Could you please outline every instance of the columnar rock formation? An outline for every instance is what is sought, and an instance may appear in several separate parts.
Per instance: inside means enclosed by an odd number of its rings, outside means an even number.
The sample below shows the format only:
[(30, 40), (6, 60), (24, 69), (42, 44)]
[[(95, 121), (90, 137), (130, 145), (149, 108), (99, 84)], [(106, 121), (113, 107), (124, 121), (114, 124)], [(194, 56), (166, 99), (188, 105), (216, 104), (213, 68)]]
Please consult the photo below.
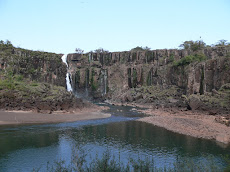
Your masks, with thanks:
[(18, 74), (22, 75), (26, 78), (28, 78), (35, 81), (42, 82), (47, 82), (55, 85), (64, 86), (66, 85), (65, 81), (66, 71), (66, 65), (62, 62), (61, 57), (63, 56), (58, 54), (52, 53), (36, 51), (33, 51), (17, 48), (11, 46), (5, 49), (1, 47), (0, 52), (0, 70), (4, 70), (5, 69), (10, 70), (14, 74)]
[[(230, 111), (230, 46), (224, 46), (222, 47), (214, 47), (208, 48), (194, 52), (190, 50), (179, 50), (175, 49), (167, 50), (141, 51), (133, 51), (106, 53), (68, 54), (67, 58), (68, 70), (71, 78), (73, 91), (79, 97), (91, 97), (95, 99), (106, 99), (122, 103), (129, 102), (149, 104), (156, 107), (187, 107), (193, 109), (200, 109), (221, 108), (228, 112)], [(66, 86), (66, 78), (67, 66), (61, 60), (62, 55), (51, 53), (27, 50), (13, 47), (12, 44), (0, 44), (0, 76), (4, 81), (1, 88), (7, 92), (13, 90), (18, 87), (17, 82), (13, 87), (9, 80), (17, 77), (17, 75), (32, 81), (44, 82), (60, 86)], [(49, 98), (53, 96), (47, 95)]]
[(80, 99), (77, 99), (70, 93), (66, 91), (66, 81), (65, 83), (67, 69), (65, 64), (61, 60), (62, 55), (51, 53), (36, 51), (32, 51), (13, 47), (12, 44), (0, 44), (0, 109), (4, 109), (29, 110), (34, 110), (39, 112), (50, 113), (54, 111), (60, 110), (71, 111), (85, 107), (89, 107), (92, 105), (84, 102)]
[(193, 54), (193, 52), (189, 50), (177, 50), (177, 49), (131, 52), (132, 51), (124, 52), (102, 53), (74, 54), (69, 54), (67, 58), (70, 67), (73, 84), (72, 84), (74, 91), (83, 91), (87, 88), (91, 91), (91, 95), (95, 97), (100, 97), (109, 96), (113, 94), (118, 94), (124, 90), (144, 86), (158, 85), (164, 88), (174, 85), (184, 90), (184, 94), (190, 95), (196, 93), (204, 94), (206, 92), (210, 92), (214, 89), (218, 90), (223, 84), (230, 83), (230, 58), (225, 58), (230, 52), (230, 47), (213, 47), (198, 51), (207, 57), (207, 61), (191, 63), (190, 65), (178, 66), (173, 65), (173, 62), (181, 59), (189, 55)]

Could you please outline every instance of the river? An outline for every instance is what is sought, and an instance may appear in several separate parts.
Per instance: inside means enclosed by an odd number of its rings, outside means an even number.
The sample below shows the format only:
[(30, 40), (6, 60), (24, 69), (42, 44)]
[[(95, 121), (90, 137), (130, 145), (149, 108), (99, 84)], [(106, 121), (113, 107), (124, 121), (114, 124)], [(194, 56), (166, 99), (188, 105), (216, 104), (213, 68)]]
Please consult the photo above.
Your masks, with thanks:
[(121, 159), (123, 163), (128, 163), (130, 157), (134, 159), (138, 157), (143, 158), (147, 156), (154, 158), (154, 164), (158, 167), (172, 167), (177, 159), (191, 159), (195, 161), (206, 161), (209, 156), (213, 157), (216, 164), (223, 165), (223, 155), (230, 155), (230, 148), (218, 145), (215, 141), (200, 139), (174, 133), (165, 129), (134, 120), (144, 116), (131, 107), (127, 107), (107, 105), (111, 109), (106, 111), (113, 115), (109, 118), (103, 119), (82, 121), (67, 123), (35, 125), (3, 126), (0, 127), (0, 171), (8, 172), (17, 171), (31, 171), (34, 169), (40, 169), (40, 171), (46, 171), (47, 162), (52, 163), (63, 159), (68, 165), (71, 161), (71, 157), (79, 147), (87, 153), (86, 160), (89, 161), (98, 155), (100, 157), (104, 152), (109, 150), (117, 158)]

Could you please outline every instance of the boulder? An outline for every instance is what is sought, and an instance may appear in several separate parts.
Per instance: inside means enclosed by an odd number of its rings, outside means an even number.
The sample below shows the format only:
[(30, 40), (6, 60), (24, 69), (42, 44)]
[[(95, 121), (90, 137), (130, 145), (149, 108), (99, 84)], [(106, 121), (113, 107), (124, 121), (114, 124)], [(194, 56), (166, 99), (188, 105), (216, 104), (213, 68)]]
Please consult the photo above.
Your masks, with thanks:
[(195, 95), (190, 95), (192, 96), (189, 96), (188, 104), (192, 111), (193, 110), (201, 110), (202, 108), (202, 106), (204, 106), (202, 101), (200, 100), (199, 96)]

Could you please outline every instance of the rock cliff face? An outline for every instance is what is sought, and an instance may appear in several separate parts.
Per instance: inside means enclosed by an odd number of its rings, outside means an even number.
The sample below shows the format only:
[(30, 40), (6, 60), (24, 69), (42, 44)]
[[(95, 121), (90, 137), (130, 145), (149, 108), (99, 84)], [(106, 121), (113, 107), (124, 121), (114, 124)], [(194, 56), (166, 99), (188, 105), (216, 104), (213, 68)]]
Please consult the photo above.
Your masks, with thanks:
[(216, 47), (202, 50), (200, 53), (202, 53), (207, 57), (206, 61), (198, 63), (198, 61), (187, 66), (174, 66), (172, 62), (177, 61), (192, 53), (191, 51), (183, 50), (158, 50), (142, 52), (122, 52), (102, 54), (96, 54), (94, 53), (81, 55), (79, 54), (69, 54), (67, 58), (70, 66), (70, 70), (72, 78), (72, 85), (75, 90), (89, 88), (91, 91), (100, 92), (102, 97), (111, 92), (141, 86), (160, 85), (162, 86), (175, 85), (186, 90), (186, 94), (190, 94), (202, 92), (210, 92), (214, 89), (218, 90), (222, 85), (230, 82), (230, 72), (229, 68), (230, 64), (230, 58), (225, 57), (230, 54), (230, 47)]
[(51, 53), (36, 51), (32, 51), (13, 47), (13, 45), (8, 43), (0, 42), (0, 109), (9, 110), (32, 110), (43, 113), (51, 113), (54, 111), (64, 110), (65, 111), (74, 111), (74, 110), (92, 106), (92, 104), (85, 102), (80, 99), (75, 98), (74, 95), (66, 91), (66, 72), (67, 72), (66, 65), (62, 62), (61, 57), (62, 55)]
[(13, 75), (18, 74), (35, 81), (41, 82), (45, 82), (60, 86), (65, 86), (66, 68), (66, 66), (63, 62), (62, 64), (61, 55), (53, 53), (50, 53), (38, 51), (32, 51), (19, 48), (16, 48), (10, 45), (8, 45), (8, 46), (4, 44), (0, 46), (0, 71), (4, 71), (7, 70), (8, 74), (10, 71)]
[[(71, 73), (73, 90), (77, 93), (86, 92), (94, 98), (102, 98), (113, 99), (117, 101), (135, 101), (135, 97), (137, 96), (137, 92), (140, 88), (155, 87), (158, 89), (164, 90), (172, 88), (179, 90), (180, 96), (183, 94), (188, 96), (194, 94), (198, 94), (202, 95), (212, 91), (213, 90), (219, 90), (221, 86), (230, 82), (230, 47), (224, 46), (226, 47), (214, 47), (201, 50), (197, 53), (205, 55), (207, 59), (205, 61), (197, 62), (193, 62), (187, 65), (175, 65), (175, 62), (194, 54), (194, 52), (187, 50), (176, 50), (178, 49), (131, 52), (132, 51), (124, 52), (103, 53), (73, 54), (69, 54), (67, 58), (69, 65), (69, 72)], [(145, 99), (142, 91), (138, 99)], [(133, 91), (135, 93), (127, 95), (127, 92)], [(174, 96), (170, 94), (169, 96), (175, 97)]]

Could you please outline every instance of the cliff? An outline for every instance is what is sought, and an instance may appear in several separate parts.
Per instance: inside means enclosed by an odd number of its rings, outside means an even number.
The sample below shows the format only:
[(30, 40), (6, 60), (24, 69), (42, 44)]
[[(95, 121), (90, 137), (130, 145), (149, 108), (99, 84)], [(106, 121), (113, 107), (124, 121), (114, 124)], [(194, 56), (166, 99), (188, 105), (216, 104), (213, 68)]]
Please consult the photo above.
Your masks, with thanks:
[(62, 62), (61, 57), (62, 55), (59, 54), (36, 51), (27, 50), (19, 48), (15, 48), (12, 44), (1, 41), (0, 46), (0, 109), (9, 110), (34, 110), (38, 112), (49, 113), (60, 110), (71, 111), (82, 108), (91, 106), (91, 103), (84, 102), (80, 99), (76, 99), (71, 93), (66, 91), (66, 71), (67, 73), (66, 65)]
[(38, 51), (33, 51), (20, 48), (16, 48), (11, 44), (6, 44), (2, 43), (1, 45), (0, 43), (0, 72), (5, 73), (3, 72), (12, 73), (13, 75), (17, 74), (34, 81), (51, 83), (52, 84), (65, 87), (66, 68), (66, 64), (62, 63), (61, 56), (60, 54), (51, 53)]
[[(164, 107), (175, 103), (180, 106), (186, 106), (186, 103), (181, 99), (182, 95), (189, 97), (194, 94), (197, 95), (208, 95), (214, 91), (219, 89), (225, 84), (230, 83), (230, 46), (224, 46), (222, 47), (216, 47), (208, 48), (195, 52), (188, 50), (168, 49), (161, 50), (145, 51), (131, 52), (133, 51), (107, 53), (69, 54), (67, 58), (69, 65), (69, 70), (72, 80), (72, 86), (75, 93), (80, 94), (86, 93), (90, 95), (94, 98), (100, 98), (109, 99), (118, 102), (131, 102), (154, 103), (157, 105), (164, 103)], [(224, 99), (223, 107), (226, 108), (226, 100)]]

